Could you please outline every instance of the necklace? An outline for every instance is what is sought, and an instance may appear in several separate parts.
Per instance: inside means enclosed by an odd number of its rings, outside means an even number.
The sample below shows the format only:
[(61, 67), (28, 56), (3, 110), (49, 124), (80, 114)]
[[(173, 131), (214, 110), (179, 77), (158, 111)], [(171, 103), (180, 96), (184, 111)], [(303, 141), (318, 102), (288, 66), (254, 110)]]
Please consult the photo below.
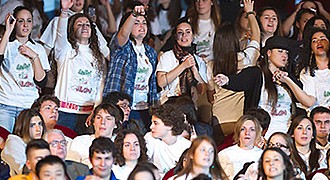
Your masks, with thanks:
[(133, 45), (134, 49), (136, 53), (140, 58), (140, 59), (144, 59), (146, 64), (148, 64), (148, 59), (145, 54), (145, 49), (143, 45), (137, 46)]

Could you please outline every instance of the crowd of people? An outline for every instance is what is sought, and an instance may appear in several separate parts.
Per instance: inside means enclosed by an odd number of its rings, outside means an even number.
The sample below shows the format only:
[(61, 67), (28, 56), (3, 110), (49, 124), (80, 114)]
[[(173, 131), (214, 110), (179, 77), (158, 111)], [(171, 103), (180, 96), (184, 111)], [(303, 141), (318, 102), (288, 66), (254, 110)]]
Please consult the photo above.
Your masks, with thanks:
[(283, 10), (271, 5), (261, 7), (254, 0), (242, 0), (240, 9), (231, 15), (236, 17), (235, 22), (226, 21), (220, 12), (222, 1), (210, 0), (61, 0), (58, 15), (49, 21), (43, 9), (43, 1), (23, 0), (8, 0), (0, 8), (0, 101), (0, 179), (15, 179), (104, 180), (190, 180), (194, 179), (217, 180), (266, 180), (270, 179), (287, 180), (295, 179), (310, 180), (325, 180), (330, 178), (330, 28), (330, 9), (320, 1), (300, 0), (290, 14), (283, 14)]

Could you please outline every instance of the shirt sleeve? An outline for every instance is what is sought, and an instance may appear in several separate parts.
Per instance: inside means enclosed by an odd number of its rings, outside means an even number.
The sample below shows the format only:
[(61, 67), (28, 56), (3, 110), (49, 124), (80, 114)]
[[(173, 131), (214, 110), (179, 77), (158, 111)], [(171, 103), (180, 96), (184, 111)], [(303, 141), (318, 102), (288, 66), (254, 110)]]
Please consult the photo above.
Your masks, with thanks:
[(301, 81), (303, 85), (303, 89), (307, 94), (312, 96), (315, 97), (316, 97), (315, 87), (315, 83), (314, 78), (310, 76), (308, 71), (303, 70), (300, 75), (300, 81)]

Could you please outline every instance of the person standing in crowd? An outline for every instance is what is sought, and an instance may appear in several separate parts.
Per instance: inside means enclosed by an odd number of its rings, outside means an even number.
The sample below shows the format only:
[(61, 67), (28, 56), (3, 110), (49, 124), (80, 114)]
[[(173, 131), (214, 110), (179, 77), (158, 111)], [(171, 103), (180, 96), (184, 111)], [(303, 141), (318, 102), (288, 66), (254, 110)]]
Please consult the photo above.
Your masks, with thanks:
[(6, 17), (6, 30), (0, 42), (0, 82), (1, 86), (0, 91), (0, 112), (1, 116), (0, 125), (4, 127), (11, 132), (13, 131), (15, 120), (20, 112), (21, 111), (30, 107), (35, 99), (39, 97), (37, 86), (42, 87), (45, 85), (47, 80), (45, 71), (50, 69), (48, 62), (46, 53), (41, 45), (32, 40), (30, 37), (33, 25), (33, 20), (32, 13), (25, 7), (20, 6), (15, 9), (13, 15), (8, 14)]
[(330, 109), (320, 106), (318, 106), (313, 109), (310, 114), (310, 118), (312, 119), (314, 124), (316, 128), (316, 138), (315, 136), (316, 144), (316, 148), (322, 150), (328, 151), (330, 148), (330, 144), (328, 140), (330, 131)]
[(148, 150), (147, 154), (153, 164), (158, 168), (159, 172), (162, 176), (173, 167), (175, 166), (175, 164), (179, 159), (184, 150), (190, 147), (191, 143), (190, 141), (181, 136), (180, 136), (183, 131), (184, 117), (183, 113), (177, 111), (174, 104), (165, 103), (165, 104), (151, 108), (151, 113), (152, 117), (151, 132), (147, 133), (144, 137), (146, 141)]
[(112, 170), (112, 168), (115, 158), (117, 154), (117, 150), (115, 145), (111, 140), (110, 138), (104, 137), (99, 137), (94, 139), (90, 147), (89, 148), (89, 159), (92, 165), (92, 167), (90, 170), (90, 174), (86, 176), (80, 176), (75, 179), (78, 180), (82, 180), (90, 178), (91, 179), (99, 178), (107, 180), (117, 180), (116, 176)]
[(32, 179), (30, 180), (38, 179), (37, 177), (36, 166), (39, 160), (41, 160), (42, 159), (51, 154), (50, 153), (49, 145), (46, 141), (42, 139), (34, 139), (36, 140), (32, 140), (27, 144), (25, 152), (26, 158), (26, 165), (30, 172), (28, 175), (20, 174), (10, 177), (9, 180), (13, 180)]
[(69, 160), (65, 160), (67, 156), (67, 149), (68, 141), (66, 140), (64, 135), (61, 130), (56, 129), (47, 130), (43, 138), (48, 142), (50, 147), (51, 155), (56, 156), (57, 156), (64, 162), (68, 177), (73, 180), (74, 180), (79, 176), (84, 176), (88, 174), (88, 170), (89, 170), (87, 165), (77, 162)]
[(41, 139), (43, 135), (46, 130), (44, 122), (42, 116), (35, 110), (31, 109), (27, 109), (22, 111), (19, 115), (15, 124), (15, 128), (13, 134), (10, 134), (7, 139), (3, 150), (1, 153), (2, 160), (4, 160), (10, 167), (10, 174), (12, 175), (21, 174), (24, 165), (26, 160), (26, 156), (25, 151), (27, 143), (34, 139)]
[(85, 122), (87, 118), (92, 111), (94, 106), (100, 103), (102, 98), (103, 85), (106, 72), (105, 63), (105, 58), (100, 50), (97, 36), (95, 26), (87, 15), (81, 14), (75, 14), (68, 19), (69, 15), (69, 10), (72, 6), (73, 2), (69, 0), (62, 0), (61, 3), (62, 9), (58, 24), (55, 45), (55, 57), (57, 62), (58, 74), (55, 90), (55, 94), (59, 99), (61, 101), (59, 109), (59, 119), (58, 124), (68, 127), (76, 131), (78, 134), (89, 133), (85, 126)]
[(148, 36), (150, 30), (148, 26), (149, 23), (146, 17), (145, 6), (135, 6), (133, 11), (123, 16), (118, 33), (114, 35), (113, 39), (110, 43), (111, 57), (108, 68), (108, 72), (104, 89), (103, 96), (114, 91), (124, 92), (132, 97), (132, 103), (130, 115), (132, 119), (143, 121), (146, 127), (149, 127), (150, 123), (150, 117), (148, 113), (149, 106), (150, 107), (158, 102), (157, 85), (156, 77), (155, 73), (157, 60), (157, 54), (155, 50), (148, 45), (146, 43)]

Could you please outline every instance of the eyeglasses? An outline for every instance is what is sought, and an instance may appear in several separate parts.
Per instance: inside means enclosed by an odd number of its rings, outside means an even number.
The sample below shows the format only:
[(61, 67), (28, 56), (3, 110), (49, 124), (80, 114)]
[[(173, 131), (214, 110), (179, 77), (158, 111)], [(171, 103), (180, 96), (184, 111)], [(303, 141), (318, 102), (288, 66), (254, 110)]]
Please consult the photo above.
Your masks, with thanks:
[(123, 109), (125, 109), (130, 108), (130, 104), (122, 103), (124, 104), (118, 104), (119, 107)]
[(55, 140), (49, 143), (53, 148), (59, 147), (58, 146), (60, 145), (65, 147), (66, 145), (67, 147), (67, 142), (68, 141), (64, 140), (59, 141)]
[(273, 143), (269, 143), (268, 146), (268, 147), (272, 147), (283, 148), (289, 149), (290, 148), (286, 145), (282, 144), (278, 142), (274, 144)]

